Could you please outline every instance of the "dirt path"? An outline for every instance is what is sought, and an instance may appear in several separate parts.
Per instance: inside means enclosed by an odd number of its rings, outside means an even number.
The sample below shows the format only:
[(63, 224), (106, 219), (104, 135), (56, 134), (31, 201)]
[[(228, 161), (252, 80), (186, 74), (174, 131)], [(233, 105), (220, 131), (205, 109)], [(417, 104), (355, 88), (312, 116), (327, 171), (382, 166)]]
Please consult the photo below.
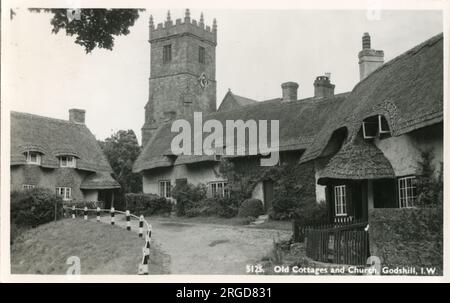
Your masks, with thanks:
[[(170, 256), (170, 274), (246, 274), (246, 265), (256, 264), (269, 253), (273, 246), (273, 239), (287, 238), (292, 234), (288, 231), (283, 231), (263, 229), (256, 229), (251, 227), (198, 223), (179, 223), (171, 221), (155, 220), (149, 222), (153, 225), (152, 240), (152, 245), (156, 245)], [(125, 226), (125, 221), (118, 217), (116, 223), (120, 226)], [(135, 220), (132, 225), (132, 230), (138, 230)], [(108, 221), (107, 217), (101, 220)]]

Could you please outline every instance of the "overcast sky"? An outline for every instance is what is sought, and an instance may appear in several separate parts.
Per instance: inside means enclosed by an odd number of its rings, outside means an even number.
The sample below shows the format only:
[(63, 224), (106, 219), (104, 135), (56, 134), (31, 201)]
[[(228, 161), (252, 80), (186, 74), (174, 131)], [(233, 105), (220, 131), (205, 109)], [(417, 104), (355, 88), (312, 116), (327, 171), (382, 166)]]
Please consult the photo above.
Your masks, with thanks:
[[(369, 32), (372, 38), (372, 48), (384, 50), (385, 62), (443, 30), (442, 13), (435, 11), (382, 11), (380, 20), (368, 20), (366, 11), (270, 10), (203, 10), (206, 24), (211, 26), (214, 16), (218, 23), (218, 36), (216, 72), (218, 106), (229, 87), (235, 94), (259, 100), (281, 97), (281, 82), (294, 81), (299, 83), (299, 98), (310, 97), (313, 93), (313, 82), (316, 76), (330, 72), (332, 81), (336, 86), (335, 93), (350, 91), (359, 80), (358, 53), (361, 48), (361, 37), (364, 32)], [(134, 129), (140, 141), (141, 134), (140, 130), (144, 122), (144, 109), (148, 96), (148, 80), (150, 72), (150, 46), (148, 42), (148, 19), (150, 12), (154, 17), (155, 23), (164, 22), (168, 10), (143, 11), (129, 35), (116, 38), (113, 51), (97, 49), (88, 54), (62, 31), (56, 35), (51, 33), (50, 14), (32, 13), (20, 8), (12, 21), (14, 55), (12, 59), (15, 70), (10, 79), (15, 95), (11, 105), (11, 109), (57, 118), (68, 119), (68, 108), (81, 108), (86, 110), (86, 123), (99, 140), (120, 129)], [(184, 10), (171, 10), (172, 19), (184, 17)], [(199, 20), (200, 10), (192, 9), (191, 18)]]

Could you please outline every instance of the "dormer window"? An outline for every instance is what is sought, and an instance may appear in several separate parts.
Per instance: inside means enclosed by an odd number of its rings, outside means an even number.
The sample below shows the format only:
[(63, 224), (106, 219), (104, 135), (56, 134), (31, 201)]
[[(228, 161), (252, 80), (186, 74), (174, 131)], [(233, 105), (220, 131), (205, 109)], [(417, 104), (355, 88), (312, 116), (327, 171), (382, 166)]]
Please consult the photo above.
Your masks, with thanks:
[(39, 152), (29, 151), (25, 153), (26, 159), (26, 163), (29, 164), (36, 165), (40, 165), (41, 163), (41, 155)]
[(75, 168), (76, 166), (76, 158), (73, 156), (61, 156), (59, 157), (60, 167), (66, 167)]
[(390, 131), (388, 123), (386, 119), (381, 115), (376, 115), (378, 116), (373, 116), (365, 119), (362, 126), (363, 130), (363, 138), (366, 139), (373, 139), (377, 137), (377, 136), (384, 137), (387, 135), (390, 135)]

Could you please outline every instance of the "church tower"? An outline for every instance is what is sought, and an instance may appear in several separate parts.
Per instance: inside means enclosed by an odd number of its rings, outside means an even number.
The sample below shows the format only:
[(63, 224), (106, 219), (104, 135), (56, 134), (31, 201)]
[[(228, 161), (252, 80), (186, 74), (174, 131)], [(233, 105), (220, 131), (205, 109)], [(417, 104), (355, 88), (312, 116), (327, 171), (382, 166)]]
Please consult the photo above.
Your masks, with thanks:
[(184, 19), (177, 19), (174, 23), (171, 19), (170, 12), (168, 12), (166, 22), (158, 24), (155, 29), (152, 16), (150, 16), (149, 27), (150, 27), (151, 65), (149, 84), (149, 97), (145, 109), (145, 123), (142, 129), (142, 145), (145, 146), (160, 125), (173, 120), (192, 117), (193, 112), (209, 113), (217, 110), (216, 109), (215, 50), (217, 43), (217, 26), (215, 18), (212, 27), (204, 25), (203, 13), (201, 14), (199, 22), (190, 18), (190, 13), (187, 8)]

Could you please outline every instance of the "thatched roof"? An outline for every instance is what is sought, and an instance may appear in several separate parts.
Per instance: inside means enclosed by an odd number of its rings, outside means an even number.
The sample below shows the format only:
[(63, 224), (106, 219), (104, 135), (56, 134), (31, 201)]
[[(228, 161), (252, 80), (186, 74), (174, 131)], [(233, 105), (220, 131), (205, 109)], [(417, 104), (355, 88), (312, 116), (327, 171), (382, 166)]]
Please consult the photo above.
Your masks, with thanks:
[(248, 98), (237, 95), (233, 93), (229, 90), (223, 99), (218, 109), (218, 111), (222, 111), (234, 109), (238, 107), (245, 106), (257, 103), (258, 101)]
[[(26, 159), (24, 153), (27, 151), (37, 151), (41, 153), (41, 166), (48, 168), (59, 168), (58, 156), (65, 155), (74, 155), (77, 159), (77, 169), (98, 173), (104, 177), (103, 184), (112, 184), (109, 188), (118, 186), (118, 183), (113, 180), (110, 175), (112, 170), (96, 139), (85, 124), (74, 123), (69, 121), (45, 117), (32, 114), (17, 112), (11, 112), (11, 165), (19, 165), (26, 164)], [(96, 178), (97, 182), (100, 181), (99, 174)]]
[[(354, 142), (363, 120), (369, 116), (382, 115), (388, 120), (392, 136), (396, 136), (443, 121), (443, 37), (441, 33), (386, 63), (356, 85), (352, 92), (321, 99), (309, 98), (292, 102), (286, 102), (276, 99), (250, 104), (229, 110), (223, 110), (203, 116), (203, 120), (216, 119), (222, 122), (226, 120), (280, 120), (280, 151), (293, 150), (303, 151), (300, 162), (306, 162), (321, 157), (334, 131), (343, 128), (348, 130), (348, 142)], [(133, 171), (138, 172), (152, 168), (204, 161), (215, 161), (213, 156), (183, 156), (177, 157), (171, 155), (170, 142), (176, 134), (170, 132), (171, 122), (160, 127), (153, 140), (148, 143), (134, 165)], [(223, 99), (231, 99), (231, 91)], [(366, 175), (370, 176), (370, 170)]]
[(320, 184), (325, 184), (327, 179), (348, 179), (352, 180), (375, 179), (394, 178), (395, 174), (391, 164), (381, 151), (372, 143), (366, 141), (359, 137), (356, 137), (354, 141), (345, 144), (338, 153), (337, 153), (330, 159), (325, 168), (320, 174), (318, 182)]
[[(345, 98), (347, 94), (340, 94), (333, 97), (318, 100), (313, 98), (309, 98), (291, 102), (283, 102), (278, 98), (252, 104), (228, 111), (218, 111), (207, 115), (203, 115), (203, 122), (210, 119), (215, 119), (220, 121), (224, 126), (226, 120), (243, 120), (244, 122), (248, 120), (279, 120), (279, 147), (280, 151), (294, 150), (303, 150), (308, 147), (326, 119), (338, 108)], [(144, 148), (142, 152), (134, 164), (133, 171), (138, 172), (159, 167), (165, 167), (175, 165), (206, 161), (214, 161), (214, 156), (187, 156), (183, 155), (176, 157), (172, 155), (170, 146), (172, 139), (176, 134), (171, 132), (171, 122), (161, 126), (152, 138)], [(208, 134), (203, 135), (205, 138)], [(248, 139), (246, 143), (248, 147)], [(224, 137), (224, 144), (226, 140)]]
[(80, 187), (80, 189), (105, 189), (120, 188), (120, 186), (118, 182), (112, 178), (110, 173), (108, 172), (97, 172), (90, 175), (84, 179)]
[(302, 155), (301, 162), (306, 162), (320, 156), (334, 131), (341, 127), (347, 127), (350, 137), (355, 137), (360, 128), (364, 118), (380, 114), (387, 119), (393, 136), (398, 136), (423, 127), (443, 121), (443, 35), (439, 34), (384, 64), (366, 78), (357, 84), (350, 94), (334, 114), (330, 118), (318, 134), (310, 148)]

